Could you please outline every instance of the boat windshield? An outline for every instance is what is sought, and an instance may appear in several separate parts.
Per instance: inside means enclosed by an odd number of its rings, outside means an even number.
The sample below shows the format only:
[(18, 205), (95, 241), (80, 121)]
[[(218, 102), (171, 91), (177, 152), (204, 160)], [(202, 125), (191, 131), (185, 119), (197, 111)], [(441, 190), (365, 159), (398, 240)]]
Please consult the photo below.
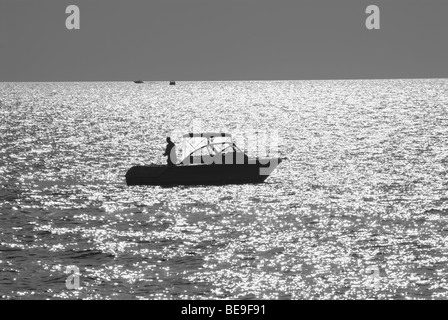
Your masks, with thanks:
[(242, 152), (234, 143), (230, 134), (220, 133), (201, 133), (199, 134), (188, 134), (184, 135), (184, 142), (182, 148), (182, 159), (185, 159), (191, 156), (213, 156), (219, 153), (236, 152)]

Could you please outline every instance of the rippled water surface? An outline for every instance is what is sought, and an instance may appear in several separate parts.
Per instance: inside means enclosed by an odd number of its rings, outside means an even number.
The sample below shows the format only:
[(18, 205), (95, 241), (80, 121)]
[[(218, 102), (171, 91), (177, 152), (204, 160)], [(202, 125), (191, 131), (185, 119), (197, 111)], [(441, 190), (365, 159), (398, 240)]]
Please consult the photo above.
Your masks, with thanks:
[[(163, 299), (255, 299), (448, 298), (448, 80), (377, 80), (367, 81), (201, 82), (177, 82), (176, 87), (164, 83), (0, 83), (0, 296), (4, 298)], [(194, 119), (200, 119), (205, 131), (216, 128), (232, 132), (255, 128), (279, 130), (279, 155), (286, 158), (263, 184), (198, 187), (126, 187), (123, 174), (134, 164), (164, 163), (162, 155), (165, 137), (175, 128), (188, 128)], [(81, 274), (79, 291), (66, 289), (67, 266), (77, 266)]]

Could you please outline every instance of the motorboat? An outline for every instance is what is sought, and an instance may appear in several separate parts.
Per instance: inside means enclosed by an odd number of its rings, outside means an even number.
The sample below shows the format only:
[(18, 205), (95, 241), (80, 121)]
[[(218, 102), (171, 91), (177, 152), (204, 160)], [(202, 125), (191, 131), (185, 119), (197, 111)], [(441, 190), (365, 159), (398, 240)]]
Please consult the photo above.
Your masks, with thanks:
[(125, 174), (127, 186), (140, 185), (157, 185), (161, 186), (184, 185), (212, 185), (235, 184), (258, 183), (264, 182), (282, 160), (280, 157), (250, 157), (236, 146), (230, 133), (191, 133), (183, 135), (184, 141), (182, 148), (182, 154), (181, 161), (175, 165), (161, 165), (157, 164), (132, 166)]

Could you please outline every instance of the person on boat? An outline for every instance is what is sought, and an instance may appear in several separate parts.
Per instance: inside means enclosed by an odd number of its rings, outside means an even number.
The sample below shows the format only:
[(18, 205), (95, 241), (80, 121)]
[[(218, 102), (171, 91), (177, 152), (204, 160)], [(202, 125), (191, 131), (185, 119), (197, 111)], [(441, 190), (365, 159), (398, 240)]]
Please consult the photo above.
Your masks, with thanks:
[(162, 155), (167, 156), (167, 162), (168, 166), (175, 166), (177, 162), (177, 157), (176, 148), (175, 144), (171, 141), (170, 137), (168, 137), (166, 138), (167, 144), (166, 149), (164, 154)]

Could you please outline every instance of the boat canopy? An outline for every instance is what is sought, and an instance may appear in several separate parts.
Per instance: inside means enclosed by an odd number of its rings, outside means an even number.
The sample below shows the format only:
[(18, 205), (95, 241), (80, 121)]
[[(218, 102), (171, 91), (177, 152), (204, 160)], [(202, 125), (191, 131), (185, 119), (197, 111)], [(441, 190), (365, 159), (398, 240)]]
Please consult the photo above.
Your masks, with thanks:
[(231, 134), (222, 133), (216, 132), (210, 132), (208, 133), (191, 133), (183, 135), (184, 141), (182, 149), (182, 159), (185, 159), (191, 156), (202, 156), (207, 155), (214, 156), (215, 154), (236, 151), (241, 152), (236, 146), (233, 141)]
[(211, 132), (207, 133), (190, 133), (183, 135), (184, 138), (188, 138), (205, 137), (209, 138), (220, 137), (230, 137), (231, 139), (231, 134), (215, 132)]

